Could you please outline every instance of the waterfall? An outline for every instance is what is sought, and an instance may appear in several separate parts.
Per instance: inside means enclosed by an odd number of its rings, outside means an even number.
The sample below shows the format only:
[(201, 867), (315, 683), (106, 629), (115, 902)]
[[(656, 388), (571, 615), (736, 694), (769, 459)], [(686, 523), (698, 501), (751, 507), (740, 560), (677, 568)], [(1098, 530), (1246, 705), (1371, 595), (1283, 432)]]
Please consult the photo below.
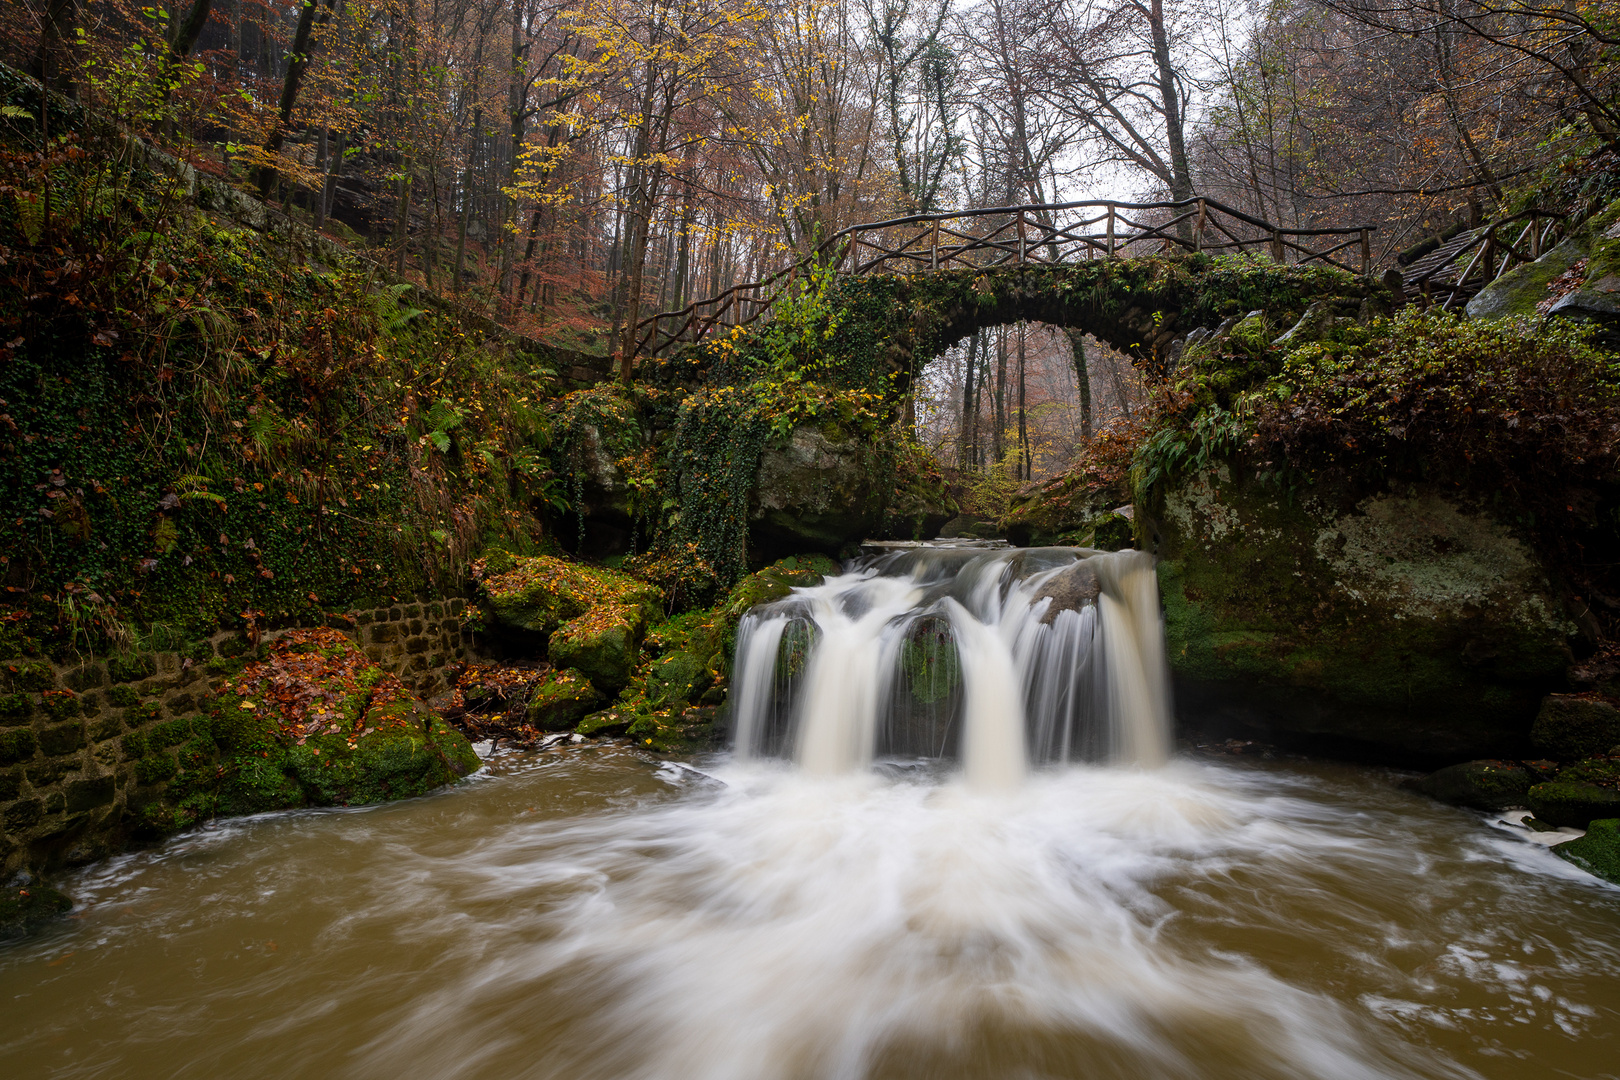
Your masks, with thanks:
[(736, 752), (741, 759), (788, 755), (809, 773), (830, 774), (860, 770), (882, 757), (959, 757), (968, 783), (985, 789), (1016, 787), (1032, 766), (1077, 761), (1158, 766), (1169, 756), (1170, 699), (1156, 576), (1150, 554), (1062, 548), (984, 550), (923, 546), (851, 562), (844, 573), (752, 611), (739, 624), (732, 700)]

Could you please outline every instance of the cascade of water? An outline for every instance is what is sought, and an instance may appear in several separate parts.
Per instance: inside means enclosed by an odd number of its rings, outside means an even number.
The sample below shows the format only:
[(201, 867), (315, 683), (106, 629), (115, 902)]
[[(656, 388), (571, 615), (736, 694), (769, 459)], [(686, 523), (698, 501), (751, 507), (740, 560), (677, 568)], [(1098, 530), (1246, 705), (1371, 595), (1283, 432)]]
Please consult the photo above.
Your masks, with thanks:
[(957, 747), (969, 783), (988, 788), (1017, 786), (1032, 763), (1103, 760), (1154, 767), (1167, 759), (1170, 736), (1168, 674), (1152, 556), (1141, 552), (1051, 548), (1000, 551), (912, 550), (863, 561), (844, 574), (749, 613), (739, 628), (734, 695), (736, 750), (744, 758), (786, 751), (810, 773), (839, 773), (867, 767), (879, 753), (940, 756)]

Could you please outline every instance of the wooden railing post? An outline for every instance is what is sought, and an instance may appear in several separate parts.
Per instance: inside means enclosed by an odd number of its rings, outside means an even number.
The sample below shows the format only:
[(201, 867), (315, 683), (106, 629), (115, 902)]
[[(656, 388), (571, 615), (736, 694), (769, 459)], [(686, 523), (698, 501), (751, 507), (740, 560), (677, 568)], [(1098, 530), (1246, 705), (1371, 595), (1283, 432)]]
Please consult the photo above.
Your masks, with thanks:
[(1541, 258), (1542, 234), (1539, 223), (1539, 215), (1532, 211), (1531, 218), (1531, 252), (1533, 259)]
[(1285, 250), (1283, 244), (1281, 231), (1273, 229), (1271, 240), (1271, 254), (1274, 261), (1280, 264), (1285, 262)]
[(940, 223), (937, 217), (932, 224), (931, 260), (930, 261), (931, 269), (937, 271), (939, 268), (939, 241)]
[(1198, 202), (1198, 215), (1195, 229), (1194, 244), (1195, 252), (1201, 251), (1203, 238), (1206, 225), (1207, 209), (1205, 200), (1201, 198)]
[(1370, 274), (1371, 258), (1370, 231), (1364, 227), (1360, 232), (1360, 242), (1362, 274), (1365, 276)]
[(1018, 262), (1021, 265), (1025, 263), (1026, 257), (1025, 223), (1025, 212), (1020, 209), (1017, 216)]
[(1111, 202), (1108, 207), (1107, 220), (1107, 254), (1111, 259), (1115, 254), (1115, 208)]

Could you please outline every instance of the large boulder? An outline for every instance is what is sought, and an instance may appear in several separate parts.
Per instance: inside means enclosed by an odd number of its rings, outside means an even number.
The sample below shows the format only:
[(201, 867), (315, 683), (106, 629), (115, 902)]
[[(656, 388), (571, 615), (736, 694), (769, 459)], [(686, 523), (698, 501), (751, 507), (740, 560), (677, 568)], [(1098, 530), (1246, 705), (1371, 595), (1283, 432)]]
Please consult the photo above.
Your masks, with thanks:
[(1620, 344), (1620, 200), (1587, 218), (1572, 234), (1533, 263), (1517, 267), (1482, 289), (1465, 307), (1469, 317), (1486, 318), (1509, 316), (1535, 317), (1543, 314), (1598, 326), (1599, 340), (1612, 347)]
[(1471, 299), (1465, 307), (1466, 315), (1475, 318), (1494, 318), (1510, 316), (1533, 317), (1538, 314), (1537, 305), (1549, 299), (1548, 286), (1585, 256), (1584, 244), (1576, 239), (1566, 239), (1535, 261), (1515, 268), (1489, 284)]
[(1121, 480), (1087, 465), (1018, 491), (1012, 499), (1001, 529), (1014, 546), (1075, 546), (1115, 550), (1133, 545), (1133, 523), (1130, 514), (1128, 486)]
[(1523, 766), (1501, 761), (1471, 761), (1443, 768), (1425, 777), (1415, 785), (1418, 791), (1448, 804), (1486, 811), (1492, 811), (1526, 805), (1527, 793), (1533, 782), (1531, 774)]
[(584, 717), (602, 704), (605, 699), (582, 672), (572, 669), (563, 669), (549, 673), (535, 684), (528, 702), (526, 715), (529, 723), (537, 729), (545, 731), (570, 731)]
[(662, 612), (662, 594), (655, 586), (619, 572), (546, 556), (518, 556), (496, 553), (474, 570), (479, 577), (479, 589), (486, 615), (494, 628), (547, 637), (564, 624), (580, 618), (601, 605), (635, 609), (626, 615), (639, 629)]
[(1620, 747), (1620, 710), (1608, 701), (1594, 695), (1553, 694), (1544, 699), (1531, 732), (1531, 738), (1536, 750), (1555, 760), (1572, 761), (1607, 754)]
[(1527, 756), (1529, 731), (1543, 695), (1563, 682), (1574, 631), (1541, 559), (1501, 521), (1439, 489), (1403, 485), (1397, 490), (1368, 489), (1325, 480), (1289, 492), (1233, 460), (1163, 486), (1138, 510), (1140, 525), (1159, 555), (1169, 657), (1183, 713), (1208, 725), (1410, 764)]
[(596, 606), (583, 615), (561, 625), (548, 639), (548, 656), (556, 668), (573, 668), (583, 673), (596, 688), (608, 694), (616, 693), (629, 683), (637, 662), (639, 645), (647, 623), (639, 607), (632, 604), (603, 603)]
[(750, 537), (758, 548), (769, 555), (818, 550), (835, 555), (848, 545), (872, 534), (883, 522), (886, 490), (874, 475), (874, 452), (858, 437), (832, 425), (801, 425), (786, 439), (773, 439), (762, 451), (749, 513)]

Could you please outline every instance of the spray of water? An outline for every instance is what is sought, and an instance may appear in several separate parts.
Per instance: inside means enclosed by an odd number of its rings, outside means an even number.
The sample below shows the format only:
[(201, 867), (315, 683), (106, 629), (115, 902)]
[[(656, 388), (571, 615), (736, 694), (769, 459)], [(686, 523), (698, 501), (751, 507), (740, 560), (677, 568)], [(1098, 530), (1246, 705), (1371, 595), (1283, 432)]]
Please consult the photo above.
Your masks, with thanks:
[(1151, 556), (1141, 552), (1053, 548), (993, 551), (920, 549), (884, 555), (749, 614), (739, 629), (734, 705), (736, 748), (742, 760), (787, 754), (814, 775), (856, 772), (883, 756), (959, 756), (967, 782), (984, 789), (1017, 787), (1032, 765), (1086, 760), (1157, 767), (1168, 757), (1170, 703), (1156, 580)]

